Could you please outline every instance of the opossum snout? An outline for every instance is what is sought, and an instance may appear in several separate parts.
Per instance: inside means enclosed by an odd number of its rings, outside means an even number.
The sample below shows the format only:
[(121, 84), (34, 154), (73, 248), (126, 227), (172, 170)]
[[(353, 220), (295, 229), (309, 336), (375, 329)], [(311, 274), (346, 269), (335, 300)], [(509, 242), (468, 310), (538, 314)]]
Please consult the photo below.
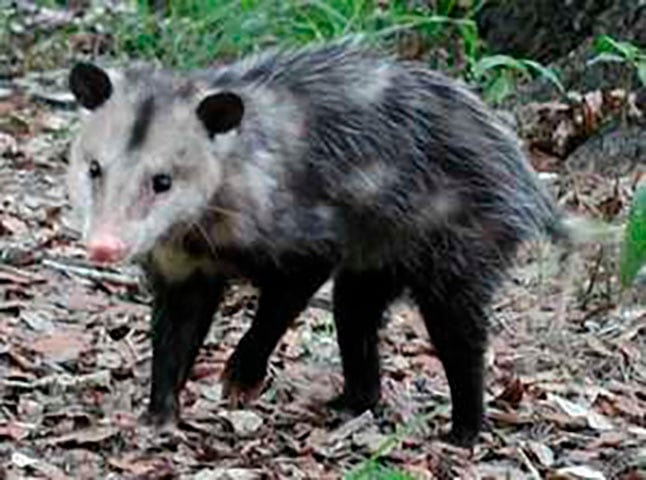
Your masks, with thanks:
[(102, 233), (93, 236), (87, 243), (87, 253), (90, 260), (102, 263), (115, 263), (123, 260), (126, 256), (127, 251), (126, 244), (119, 238), (112, 234), (106, 233)]

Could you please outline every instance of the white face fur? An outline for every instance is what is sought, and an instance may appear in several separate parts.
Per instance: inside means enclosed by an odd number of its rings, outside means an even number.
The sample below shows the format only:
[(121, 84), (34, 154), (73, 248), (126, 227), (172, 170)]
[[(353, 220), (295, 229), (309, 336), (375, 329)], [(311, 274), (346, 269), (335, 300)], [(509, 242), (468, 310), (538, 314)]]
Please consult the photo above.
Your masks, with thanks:
[(147, 253), (156, 245), (166, 240), (179, 230), (187, 230), (208, 209), (209, 201), (222, 183), (222, 162), (236, 143), (231, 141), (242, 118), (242, 101), (233, 94), (200, 95), (197, 90), (177, 85), (180, 93), (174, 97), (171, 80), (167, 79), (162, 93), (142, 88), (137, 91), (122, 76), (105, 72), (92, 65), (82, 64), (70, 74), (70, 87), (85, 110), (81, 130), (72, 147), (69, 173), (70, 195), (82, 218), (83, 236), (86, 241), (103, 236), (117, 237), (125, 248), (124, 259), (131, 258)]

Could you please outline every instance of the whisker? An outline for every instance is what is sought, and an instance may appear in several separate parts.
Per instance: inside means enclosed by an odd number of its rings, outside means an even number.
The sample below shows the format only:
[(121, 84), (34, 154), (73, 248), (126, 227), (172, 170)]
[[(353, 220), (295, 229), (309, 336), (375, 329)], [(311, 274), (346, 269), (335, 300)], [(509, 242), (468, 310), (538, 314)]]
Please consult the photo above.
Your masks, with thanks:
[(213, 257), (217, 258), (218, 256), (217, 248), (207, 233), (204, 229), (203, 226), (196, 222), (192, 221), (191, 223), (192, 227), (196, 228), (207, 244), (213, 256)]
[(171, 232), (171, 237), (170, 239), (172, 243), (174, 243), (179, 240), (180, 240), (193, 229), (192, 221), (182, 220), (180, 224), (183, 228), (182, 229), (176, 228)]
[(233, 217), (241, 215), (240, 214), (240, 213), (233, 210), (227, 209), (222, 207), (211, 205), (210, 205), (206, 207), (206, 211), (211, 211), (216, 213), (220, 213), (229, 216)]

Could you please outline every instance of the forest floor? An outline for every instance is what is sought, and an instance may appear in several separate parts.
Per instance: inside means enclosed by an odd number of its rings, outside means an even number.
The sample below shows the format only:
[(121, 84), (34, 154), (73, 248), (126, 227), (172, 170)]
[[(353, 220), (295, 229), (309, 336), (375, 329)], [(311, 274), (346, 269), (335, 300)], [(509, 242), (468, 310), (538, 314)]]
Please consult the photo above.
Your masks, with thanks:
[[(493, 305), (491, 346), (487, 360), (487, 426), (473, 452), (455, 448), (437, 441), (438, 434), (448, 428), (451, 409), (443, 370), (414, 307), (403, 300), (392, 308), (381, 336), (383, 398), (379, 409), (349, 420), (327, 409), (324, 402), (340, 391), (342, 378), (330, 308), (329, 285), (322, 289), (273, 353), (268, 381), (261, 397), (244, 410), (230, 411), (221, 397), (219, 377), (229, 354), (248, 326), (257, 294), (243, 284), (233, 290), (220, 310), (182, 396), (182, 420), (176, 430), (159, 432), (138, 423), (147, 401), (151, 359), (148, 294), (141, 288), (136, 267), (102, 268), (85, 260), (66, 194), (65, 175), (68, 147), (78, 120), (73, 101), (64, 88), (66, 71), (53, 71), (14, 79), (0, 88), (0, 478), (197, 478), (201, 479), (340, 478), (363, 466), (362, 478), (376, 478), (376, 463), (408, 471), (413, 478), (646, 479), (646, 306), (640, 305), (639, 291), (619, 296), (616, 275), (617, 245), (589, 243), (579, 248), (567, 268), (559, 270), (555, 251), (544, 245), (527, 245)], [(528, 124), (521, 124), (533, 162), (567, 210), (618, 222), (625, 214), (637, 178), (630, 172), (613, 175), (593, 171), (563, 174), (562, 159), (532, 148)], [(550, 102), (526, 107), (541, 118), (542, 134), (558, 142), (566, 132), (576, 131), (577, 107)], [(590, 91), (581, 99), (589, 117), (601, 112), (606, 96)]]

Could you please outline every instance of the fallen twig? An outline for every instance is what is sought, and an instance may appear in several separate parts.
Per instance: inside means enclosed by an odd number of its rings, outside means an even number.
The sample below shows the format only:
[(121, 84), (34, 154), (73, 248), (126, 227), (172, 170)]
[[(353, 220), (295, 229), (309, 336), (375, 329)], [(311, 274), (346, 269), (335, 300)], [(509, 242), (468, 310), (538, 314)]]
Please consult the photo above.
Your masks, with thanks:
[(89, 267), (84, 267), (65, 264), (55, 260), (45, 259), (42, 262), (43, 265), (53, 269), (59, 271), (69, 274), (76, 275), (98, 282), (107, 282), (128, 287), (138, 287), (139, 283), (138, 279), (128, 275), (105, 271)]
[(23, 284), (42, 283), (46, 281), (44, 277), (35, 273), (18, 268), (4, 263), (0, 263), (0, 279), (5, 279), (15, 283)]

